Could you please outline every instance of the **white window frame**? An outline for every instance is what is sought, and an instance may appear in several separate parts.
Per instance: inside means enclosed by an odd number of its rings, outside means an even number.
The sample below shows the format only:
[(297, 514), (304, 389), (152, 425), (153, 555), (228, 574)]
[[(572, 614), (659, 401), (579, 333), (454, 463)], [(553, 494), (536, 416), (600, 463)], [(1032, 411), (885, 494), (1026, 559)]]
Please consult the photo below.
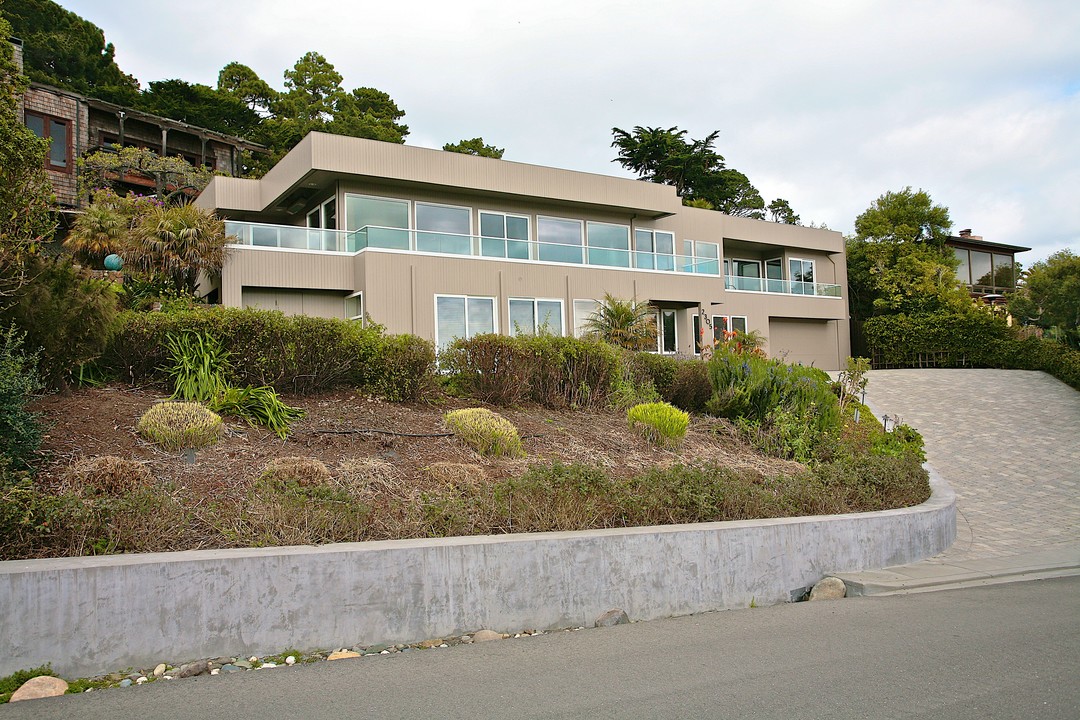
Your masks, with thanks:
[[(700, 271), (699, 268), (701, 261), (718, 263), (718, 272), (720, 271), (721, 251), (720, 243), (709, 241), (705, 241), (691, 240), (693, 255), (692, 272), (695, 274), (707, 274)], [(707, 257), (699, 253), (699, 246), (713, 246), (716, 250), (716, 257)]]
[(349, 300), (353, 298), (360, 298), (360, 314), (355, 316), (344, 315), (347, 321), (356, 321), (360, 322), (361, 326), (364, 326), (364, 310), (363, 291), (358, 291), (345, 296), (344, 300)]
[(457, 294), (435, 294), (433, 300), (433, 311), (435, 344), (437, 349), (441, 347), (439, 332), (438, 301), (441, 298), (456, 298), (465, 300), (465, 338), (469, 338), (470, 334), (469, 330), (468, 301), (471, 299), (490, 300), (492, 308), (492, 330), (495, 334), (499, 332), (498, 307), (495, 296), (480, 296)]
[[(509, 323), (512, 316), (510, 312), (510, 304), (515, 301), (531, 303), (532, 308), (534, 335), (540, 328), (540, 323), (538, 313), (537, 302), (545, 302), (558, 303), (561, 322), (560, 336), (566, 336), (566, 325), (565, 304), (562, 298), (545, 298), (541, 297), (537, 298), (527, 297), (509, 297), (507, 301), (507, 315)], [(512, 323), (508, 327), (509, 336), (513, 337), (518, 336)]]
[[(572, 265), (586, 265), (587, 257), (587, 238), (585, 225), (585, 221), (581, 219), (544, 215), (536, 215), (536, 255), (534, 259), (539, 260), (542, 248), (546, 245), (551, 245), (570, 248), (575, 246), (581, 250), (581, 263), (566, 263), (562, 261), (543, 260), (543, 262), (554, 262)], [(580, 230), (580, 244), (574, 245), (555, 243), (549, 243), (540, 239), (540, 220), (552, 220), (577, 223)]]
[[(657, 324), (657, 353), (667, 355), (677, 354), (679, 350), (678, 323), (678, 311), (674, 308), (657, 308), (654, 314)], [(663, 348), (663, 341), (664, 337), (663, 330), (663, 313), (670, 312), (674, 314), (674, 350), (666, 352)]]
[[(536, 259), (536, 245), (532, 240), (535, 232), (533, 217), (525, 214), (477, 208), (476, 221), (476, 237), (481, 246), (476, 249), (476, 256), (482, 256), (482, 242), (484, 238), (495, 240), (526, 242), (528, 248), (530, 261)], [(504, 238), (491, 238), (482, 234), (482, 214), (503, 216), (504, 222)], [(512, 218), (525, 219), (528, 237), (524, 240), (505, 237), (506, 229), (506, 218)], [(504, 259), (513, 260), (519, 260), (525, 258), (511, 258), (504, 255)]]
[(344, 206), (344, 210), (343, 214), (345, 221), (343, 229), (349, 232), (353, 232), (360, 229), (365, 226), (359, 226), (353, 230), (349, 230), (348, 203), (348, 197), (354, 197), (364, 199), (388, 201), (392, 202), (405, 203), (407, 210), (407, 223), (410, 227), (402, 228), (393, 228), (409, 231), (411, 232), (414, 220), (412, 207), (413, 203), (410, 199), (388, 196), (384, 196), (350, 192), (343, 193)]
[[(600, 304), (598, 300), (586, 298), (576, 298), (572, 300), (573, 318), (573, 337), (583, 338), (586, 332), (583, 328), (579, 333), (579, 327), (583, 326), (588, 317), (595, 313)], [(580, 317), (579, 323), (578, 304), (586, 302), (592, 303), (597, 307), (587, 313), (589, 314)]]

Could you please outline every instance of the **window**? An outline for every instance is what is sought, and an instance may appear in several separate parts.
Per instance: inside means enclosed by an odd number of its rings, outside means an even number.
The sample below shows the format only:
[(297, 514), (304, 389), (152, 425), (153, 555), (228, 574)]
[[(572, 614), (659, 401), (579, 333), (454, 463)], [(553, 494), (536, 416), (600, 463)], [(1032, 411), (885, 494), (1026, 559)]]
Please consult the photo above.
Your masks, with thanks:
[(987, 252), (972, 250), (970, 253), (970, 263), (972, 284), (977, 285), (990, 285), (992, 281), (991, 253)]
[(557, 300), (521, 298), (510, 298), (509, 305), (510, 335), (546, 333), (559, 336), (563, 335), (563, 305), (561, 300)]
[(670, 309), (660, 309), (656, 316), (658, 320), (657, 345), (658, 352), (669, 354), (675, 353), (677, 350), (676, 310)]
[(674, 250), (675, 238), (671, 232), (637, 229), (635, 233), (635, 257), (636, 267), (646, 269), (667, 270), (675, 270)]
[(471, 255), (471, 208), (417, 202), (415, 206), (416, 218), (416, 250), (420, 251), (467, 255)]
[(355, 321), (363, 323), (363, 313), (362, 292), (356, 292), (345, 297), (344, 302), (345, 309), (344, 314), (346, 319), (350, 321)]
[(766, 284), (767, 292), (772, 292), (781, 293), (786, 292), (785, 288), (783, 272), (783, 262), (782, 258), (773, 258), (765, 261)]
[(445, 349), (455, 338), (470, 338), (478, 334), (495, 333), (495, 300), (491, 297), (436, 295), (436, 344), (439, 350)]
[(993, 286), (1001, 288), (1015, 288), (1013, 256), (995, 253), (993, 255)]
[(814, 262), (810, 260), (795, 258), (789, 258), (789, 266), (791, 285), (791, 292), (794, 294), (804, 294), (811, 295), (815, 294), (814, 279), (815, 275), (814, 270)]
[(71, 148), (70, 121), (27, 111), (25, 115), (26, 126), (37, 136), (51, 141), (47, 160), (47, 167), (51, 170), (66, 172), (71, 172)]
[(582, 221), (539, 216), (537, 220), (538, 260), (572, 263), (582, 263), (582, 249), (583, 241)]
[(956, 273), (959, 280), (966, 285), (971, 285), (971, 278), (969, 258), (969, 250), (962, 248), (953, 248), (954, 253), (960, 264)]
[(695, 241), (694, 245), (696, 262), (694, 271), (699, 274), (718, 275), (720, 270), (719, 265), (719, 245), (713, 242)]
[(588, 319), (599, 309), (599, 302), (591, 299), (579, 300), (573, 300), (574, 324), (574, 336), (580, 338), (586, 334), (586, 326)]
[(359, 231), (355, 239), (350, 238), (350, 251), (370, 247), (410, 250), (409, 233), (409, 202), (403, 200), (347, 194), (345, 199), (346, 219), (346, 229), (350, 231)]
[(762, 264), (759, 260), (731, 259), (732, 274), (727, 285), (730, 289), (753, 291), (762, 291)]
[(599, 265), (617, 267), (630, 267), (629, 240), (630, 235), (628, 226), (624, 226), (597, 222), (587, 222), (588, 252), (588, 263), (592, 265)]
[(487, 211), (481, 211), (479, 215), (480, 221), (480, 254), (489, 257), (503, 257), (515, 259), (529, 259), (530, 219), (526, 216)]
[[(336, 229), (336, 198), (332, 197), (310, 211), (307, 216), (307, 227), (314, 230), (323, 229), (332, 231)], [(310, 249), (329, 250), (340, 250), (337, 246), (337, 232), (309, 232), (308, 242)]]

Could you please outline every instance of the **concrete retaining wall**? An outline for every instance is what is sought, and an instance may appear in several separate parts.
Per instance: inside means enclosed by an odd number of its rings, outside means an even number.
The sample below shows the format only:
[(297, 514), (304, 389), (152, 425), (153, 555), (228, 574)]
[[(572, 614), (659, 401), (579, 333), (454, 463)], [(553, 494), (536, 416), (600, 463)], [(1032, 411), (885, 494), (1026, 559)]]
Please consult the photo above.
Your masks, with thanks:
[(75, 677), (206, 657), (412, 641), (487, 628), (504, 631), (590, 625), (597, 615), (615, 606), (624, 609), (633, 621), (787, 601), (792, 590), (812, 584), (828, 573), (878, 568), (919, 560), (945, 550), (955, 538), (955, 496), (932, 472), (933, 497), (916, 508), (862, 514), (610, 530), (253, 549), (0, 562), (0, 675), (49, 662), (62, 676)]

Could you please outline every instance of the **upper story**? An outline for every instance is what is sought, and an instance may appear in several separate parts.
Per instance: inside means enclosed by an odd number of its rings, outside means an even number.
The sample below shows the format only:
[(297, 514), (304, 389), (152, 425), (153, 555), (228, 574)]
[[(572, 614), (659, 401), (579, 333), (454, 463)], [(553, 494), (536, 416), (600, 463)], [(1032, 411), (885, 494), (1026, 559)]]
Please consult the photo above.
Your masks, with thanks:
[(215, 177), (195, 202), (226, 217), (228, 229), (246, 250), (352, 256), (370, 252), (407, 254), (415, 258), (449, 256), (490, 261), (610, 270), (670, 277), (712, 277), (718, 281), (718, 291), (809, 297), (836, 302), (845, 295), (846, 274), (843, 237), (837, 232), (728, 216), (715, 211), (685, 207), (672, 186), (328, 134), (310, 133), (261, 180)]
[(973, 235), (971, 229), (964, 229), (959, 232), (958, 236), (950, 236), (945, 243), (952, 249), (960, 263), (957, 274), (961, 282), (968, 286), (974, 299), (1001, 296), (1016, 289), (1017, 276), (1015, 255), (1032, 249), (1027, 247), (985, 241), (981, 236)]

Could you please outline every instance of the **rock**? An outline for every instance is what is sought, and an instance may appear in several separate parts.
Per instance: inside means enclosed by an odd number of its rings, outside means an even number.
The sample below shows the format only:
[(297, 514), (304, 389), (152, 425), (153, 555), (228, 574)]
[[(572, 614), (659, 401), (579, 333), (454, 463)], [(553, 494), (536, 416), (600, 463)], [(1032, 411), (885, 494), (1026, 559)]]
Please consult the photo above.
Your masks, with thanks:
[(463, 635), (460, 640), (464, 643), (468, 643), (472, 642), (472, 637), (469, 635)]
[(243, 669), (251, 669), (252, 665), (251, 661), (243, 660), (238, 660), (233, 663), (236, 667)]
[(365, 650), (366, 653), (379, 654), (383, 651), (388, 649), (388, 645), (379, 643), (368, 647)]
[(183, 678), (201, 675), (208, 672), (208, 663), (205, 659), (182, 665), (174, 676), (178, 678)]
[(220, 668), (214, 668), (210, 670), (210, 675), (212, 676), (216, 676), (220, 674)]
[(285, 664), (291, 666), (295, 664), (296, 660), (295, 656), (290, 655), (285, 658)]
[(844, 583), (841, 579), (834, 577), (826, 577), (815, 585), (811, 591), (809, 597), (809, 601), (842, 599), (846, 596), (846, 587)]
[(360, 657), (360, 653), (349, 650), (340, 650), (330, 654), (326, 659), (330, 661), (344, 659)]
[(140, 685), (146, 683), (149, 679), (145, 676), (140, 676), (140, 677), (136, 679), (135, 684)]
[(437, 647), (443, 643), (443, 638), (436, 638), (434, 639), (425, 640), (419, 643), (419, 647), (424, 648), (432, 648)]
[(167, 668), (166, 664), (160, 662), (154, 669), (152, 674), (156, 677), (161, 677), (165, 672)]
[(260, 667), (259, 669), (268, 668), (266, 669), (278, 667), (277, 666), (277, 664), (273, 662), (264, 662)]
[(220, 669), (220, 674), (226, 674), (241, 671), (241, 666), (240, 668), (237, 664), (230, 663), (223, 665)]
[(214, 658), (210, 662), (215, 665), (219, 667), (223, 666), (223, 665), (232, 663), (236, 659), (231, 657), (226, 657), (222, 657)]
[(483, 629), (473, 634), (472, 638), (473, 642), (484, 642), (502, 639), (502, 635), (489, 629)]
[(629, 623), (629, 619), (627, 615), (623, 610), (617, 608), (608, 611), (599, 616), (594, 623), (594, 627), (600, 628), (605, 627), (611, 627)]
[(15, 702), (63, 695), (68, 689), (68, 684), (62, 679), (50, 676), (39, 676), (26, 681), (9, 697), (9, 702)]
[(119, 687), (124, 688), (129, 687), (133, 684), (131, 679), (125, 678), (119, 682)]
[(141, 673), (132, 673), (127, 676), (127, 678), (132, 680), (133, 681), (137, 681), (137, 680), (141, 675)]
[(252, 656), (248, 658), (248, 662), (253, 663), (257, 662), (258, 661), (258, 657), (256, 656)]

